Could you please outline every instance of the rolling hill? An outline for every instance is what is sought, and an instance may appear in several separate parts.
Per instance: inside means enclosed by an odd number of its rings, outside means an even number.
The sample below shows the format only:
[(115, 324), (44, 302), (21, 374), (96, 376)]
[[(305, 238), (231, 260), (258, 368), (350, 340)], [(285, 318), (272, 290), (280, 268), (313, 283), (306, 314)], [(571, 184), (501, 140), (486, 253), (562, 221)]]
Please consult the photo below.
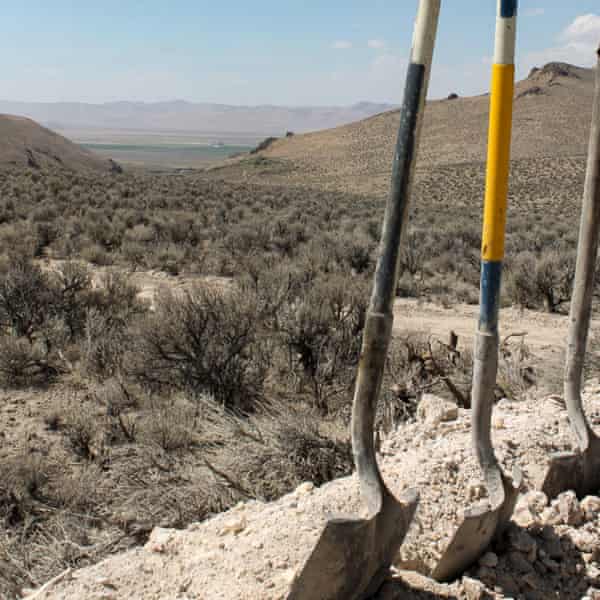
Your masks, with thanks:
[[(401, 114), (395, 110), (338, 128), (277, 140), (255, 158), (232, 163), (218, 171), (220, 177), (238, 177), (259, 182), (268, 179), (283, 183), (294, 183), (368, 194), (382, 194), (388, 192), (391, 160)], [(525, 159), (542, 160), (581, 156), (586, 152), (593, 94), (593, 71), (562, 63), (550, 63), (540, 69), (534, 69), (526, 79), (517, 83), (515, 104), (512, 157), (514, 161)], [(481, 96), (433, 101), (427, 105), (418, 165), (420, 173), (450, 165), (483, 163), (486, 157), (489, 98), (487, 94)]]
[(120, 168), (116, 164), (98, 157), (60, 135), (27, 118), (4, 114), (0, 114), (0, 168), (11, 166), (27, 166), (35, 168), (54, 167), (60, 167), (75, 170), (82, 170), (107, 171)]

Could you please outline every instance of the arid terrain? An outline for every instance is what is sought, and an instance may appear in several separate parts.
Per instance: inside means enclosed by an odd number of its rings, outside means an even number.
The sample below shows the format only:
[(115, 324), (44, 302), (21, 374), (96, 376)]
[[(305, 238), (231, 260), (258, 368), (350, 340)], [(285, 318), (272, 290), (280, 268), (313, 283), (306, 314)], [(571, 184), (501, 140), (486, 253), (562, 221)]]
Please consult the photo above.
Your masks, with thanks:
[[(0, 152), (0, 599), (25, 597), (59, 575), (36, 599), (80, 598), (282, 598), (328, 511), (354, 509), (357, 500), (348, 430), (350, 405), (399, 115), (392, 111), (335, 129), (276, 140), (260, 151), (205, 170), (157, 173), (117, 168), (29, 121), (0, 116), (0, 126), (11, 132)], [(600, 587), (598, 557), (600, 500), (546, 499), (525, 495), (507, 547), (499, 547), (464, 579), (443, 587), (425, 577), (464, 506), (477, 499), (479, 476), (469, 452), (471, 348), (477, 313), (488, 100), (486, 96), (429, 102), (395, 306), (394, 341), (388, 361), (377, 422), (385, 471), (395, 492), (416, 483), (424, 501), (397, 565), (402, 571), (376, 598), (519, 598), (581, 598), (589, 588)], [(592, 71), (553, 62), (518, 84), (501, 318), (501, 346), (494, 433), (503, 464), (525, 466), (527, 491), (535, 490), (549, 452), (573, 447), (560, 392), (568, 304), (573, 277), (592, 93)], [(598, 411), (597, 361), (588, 360), (586, 403), (595, 419)], [(441, 421), (426, 416), (428, 403), (440, 403), (449, 416)], [(599, 352), (594, 314), (589, 358)]]
[[(217, 169), (217, 177), (229, 176), (242, 177), (249, 181), (275, 181), (288, 184), (293, 183), (371, 195), (385, 194), (388, 190), (392, 156), (400, 118), (400, 111), (391, 111), (339, 128), (276, 141), (257, 159), (240, 159), (226, 169)], [(550, 63), (516, 85), (512, 156), (514, 162), (527, 159), (542, 160), (549, 170), (567, 170), (569, 163), (562, 160), (586, 155), (593, 90), (593, 73), (591, 69), (584, 69), (558, 63)], [(463, 178), (461, 169), (482, 164), (486, 157), (489, 98), (487, 94), (482, 96), (433, 101), (428, 103), (418, 164), (419, 176), (429, 179), (438, 177), (437, 172), (452, 169), (458, 182)], [(441, 185), (437, 194), (450, 191)], [(459, 189), (454, 199), (462, 198)]]

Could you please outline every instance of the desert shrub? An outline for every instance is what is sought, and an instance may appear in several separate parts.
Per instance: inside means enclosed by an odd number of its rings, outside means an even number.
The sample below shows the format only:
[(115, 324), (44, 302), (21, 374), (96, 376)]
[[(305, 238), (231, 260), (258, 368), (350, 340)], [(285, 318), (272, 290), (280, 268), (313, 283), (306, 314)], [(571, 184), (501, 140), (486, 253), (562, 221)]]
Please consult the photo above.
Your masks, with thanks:
[(134, 270), (142, 267), (146, 264), (148, 256), (148, 251), (144, 244), (134, 241), (124, 241), (121, 247), (121, 253), (124, 259), (131, 267)]
[(178, 275), (185, 261), (186, 254), (184, 249), (173, 245), (165, 245), (167, 246), (162, 246), (155, 250), (150, 259), (152, 266), (158, 269), (173, 275)]
[(312, 282), (298, 295), (290, 295), (281, 308), (279, 331), (280, 337), (288, 352), (290, 370), (302, 381), (308, 382), (316, 407), (325, 414), (330, 408), (328, 398), (346, 390), (350, 379), (347, 373), (357, 364), (362, 337), (368, 294), (365, 281), (357, 277), (349, 287), (346, 277), (338, 275), (333, 277)]
[(374, 262), (372, 256), (372, 245), (365, 239), (359, 239), (354, 236), (341, 239), (337, 249), (338, 261), (343, 265), (347, 265), (349, 271), (359, 274), (368, 273), (374, 266)]
[(194, 429), (196, 421), (195, 410), (190, 406), (179, 402), (163, 401), (154, 401), (141, 426), (140, 437), (143, 442), (157, 446), (166, 452), (188, 449), (194, 441)]
[(64, 421), (64, 431), (75, 454), (87, 460), (93, 460), (102, 458), (104, 447), (102, 420), (94, 406), (88, 402), (82, 401), (77, 398), (73, 398), (69, 403), (65, 405)]
[(8, 386), (26, 386), (47, 384), (59, 374), (59, 365), (53, 361), (47, 349), (41, 343), (33, 343), (25, 338), (18, 338), (14, 336), (7, 335), (0, 337), (0, 382)]
[(159, 295), (155, 313), (147, 318), (141, 329), (135, 352), (134, 372), (139, 381), (150, 388), (171, 388), (188, 390), (197, 394), (208, 393), (225, 406), (242, 410), (250, 410), (261, 397), (266, 373), (266, 364), (257, 333), (256, 304), (252, 298), (244, 297), (238, 292), (221, 293), (200, 285), (178, 297), (166, 290)]
[(563, 304), (569, 301), (575, 273), (575, 256), (574, 252), (561, 251), (552, 251), (542, 255), (538, 261), (536, 272), (536, 284), (544, 306), (545, 310), (549, 312), (555, 312), (561, 308)]
[(84, 247), (81, 251), (81, 257), (88, 262), (100, 266), (108, 266), (113, 264), (113, 258), (105, 249), (105, 248), (98, 244), (94, 244)]
[(399, 261), (399, 275), (408, 274), (414, 278), (422, 276), (426, 254), (426, 248), (424, 244), (424, 236), (422, 232), (416, 231), (410, 231), (403, 238)]
[(105, 313), (93, 307), (86, 313), (85, 338), (83, 345), (82, 362), (84, 369), (87, 374), (100, 379), (118, 376), (120, 372), (128, 340), (127, 323), (121, 316)]
[(254, 148), (250, 151), (250, 154), (256, 154), (260, 152), (269, 148), (278, 138), (274, 137), (267, 137), (262, 141)]
[(126, 274), (110, 271), (103, 275), (99, 285), (87, 298), (85, 309), (84, 337), (82, 345), (82, 366), (87, 374), (99, 379), (114, 377), (120, 374), (124, 357), (129, 348), (132, 328), (137, 319), (145, 310), (137, 297), (138, 289), (128, 281)]
[(18, 337), (25, 337), (31, 341), (44, 322), (55, 311), (56, 294), (45, 274), (29, 260), (21, 256), (15, 258), (9, 269), (4, 275), (0, 275), (0, 329)]
[(77, 338), (83, 336), (86, 314), (86, 307), (89, 300), (89, 293), (91, 289), (91, 274), (85, 265), (75, 262), (67, 262), (60, 266), (54, 278), (57, 289), (56, 298), (56, 312), (68, 327), (71, 338)]
[(565, 250), (561, 251), (551, 250), (538, 257), (529, 252), (524, 252), (516, 256), (508, 265), (507, 293), (511, 300), (522, 307), (535, 309), (543, 307), (547, 312), (557, 312), (570, 298), (575, 269), (575, 255), (573, 251)]
[(318, 486), (339, 477), (349, 475), (353, 468), (352, 452), (346, 429), (338, 435), (332, 432), (332, 428), (326, 431), (320, 418), (310, 413), (298, 412), (291, 407), (275, 404), (270, 411), (243, 421), (232, 415), (221, 415), (218, 421), (218, 435), (223, 442), (221, 446), (215, 449), (208, 462), (219, 480), (223, 480), (244, 497), (270, 501), (292, 491), (301, 483), (311, 482)]
[(526, 343), (525, 335), (506, 338), (499, 345), (499, 355), (496, 394), (499, 399), (504, 397), (514, 400), (521, 399), (528, 390), (536, 384), (536, 374), (533, 365), (533, 358), (530, 350)]
[(422, 394), (426, 392), (434, 393), (447, 398), (464, 407), (470, 406), (470, 399), (472, 354), (468, 348), (458, 348), (458, 338), (451, 332), (448, 343), (424, 333), (408, 331), (392, 341), (387, 361), (381, 401), (378, 413), (378, 425), (386, 432), (391, 430), (401, 423), (414, 418)]

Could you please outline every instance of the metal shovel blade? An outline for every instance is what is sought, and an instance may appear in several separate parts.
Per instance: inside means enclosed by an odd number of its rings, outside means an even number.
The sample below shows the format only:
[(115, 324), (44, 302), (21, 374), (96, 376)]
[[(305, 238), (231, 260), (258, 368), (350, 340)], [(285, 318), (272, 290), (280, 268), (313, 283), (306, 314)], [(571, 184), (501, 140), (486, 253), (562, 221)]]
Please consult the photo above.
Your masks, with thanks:
[(490, 503), (465, 510), (463, 521), (455, 533), (444, 554), (430, 576), (441, 582), (453, 580), (473, 564), (485, 551), (494, 540), (499, 538), (505, 530), (509, 522), (515, 507), (522, 479), (521, 472), (515, 468), (512, 479), (504, 475), (500, 475), (500, 483), (491, 499)]
[(368, 518), (338, 518), (328, 521), (313, 551), (304, 566), (303, 570), (293, 583), (287, 600), (305, 600), (309, 598), (321, 600), (364, 600), (374, 594), (383, 582), (407, 532), (418, 502), (418, 496), (415, 490), (408, 490), (397, 500), (384, 486), (381, 510)]
[(587, 448), (581, 452), (575, 453), (562, 452), (553, 454), (550, 459), (549, 469), (542, 484), (541, 489), (548, 498), (553, 498), (562, 492), (568, 490), (574, 490), (580, 498), (588, 494), (597, 494), (600, 490), (600, 439), (592, 434), (589, 438), (589, 442)]

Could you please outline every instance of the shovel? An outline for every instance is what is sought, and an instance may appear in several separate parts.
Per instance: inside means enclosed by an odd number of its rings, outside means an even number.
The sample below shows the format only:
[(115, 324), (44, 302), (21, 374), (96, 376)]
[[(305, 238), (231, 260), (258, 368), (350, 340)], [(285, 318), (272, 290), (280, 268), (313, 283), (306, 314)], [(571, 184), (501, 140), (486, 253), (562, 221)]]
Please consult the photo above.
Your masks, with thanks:
[(600, 47), (598, 53), (592, 123), (580, 229), (575, 279), (570, 311), (564, 387), (564, 394), (571, 426), (579, 447), (579, 453), (558, 453), (551, 456), (550, 466), (541, 490), (551, 499), (564, 490), (575, 490), (579, 497), (600, 491), (600, 440), (593, 431), (584, 413), (581, 394), (581, 386), (591, 312), (597, 254), (600, 230)]
[(407, 74), (400, 126), (394, 157), (391, 192), (386, 209), (372, 296), (367, 314), (352, 413), (352, 446), (362, 499), (365, 505), (364, 517), (341, 517), (328, 521), (312, 553), (292, 585), (288, 600), (364, 600), (374, 594), (383, 582), (407, 532), (417, 506), (418, 496), (415, 490), (406, 491), (396, 499), (384, 483), (376, 461), (374, 434), (376, 410), (393, 323), (393, 305), (397, 283), (401, 239), (407, 215), (439, 15), (441, 0), (420, 0), (413, 41), (411, 60)]
[(502, 471), (495, 456), (491, 440), (491, 421), (498, 362), (498, 322), (507, 204), (514, 84), (514, 59), (516, 35), (517, 0), (499, 0), (495, 51), (492, 80), (486, 185), (483, 228), (480, 297), (480, 314), (474, 354), (472, 404), (472, 435), (475, 452), (488, 492), (488, 501), (482, 505), (467, 509), (464, 514), (464, 519), (432, 573), (432, 577), (439, 581), (448, 581), (461, 574), (484, 553), (492, 541), (501, 535), (507, 526), (515, 506), (521, 481), (521, 473), (516, 469), (511, 478)]

